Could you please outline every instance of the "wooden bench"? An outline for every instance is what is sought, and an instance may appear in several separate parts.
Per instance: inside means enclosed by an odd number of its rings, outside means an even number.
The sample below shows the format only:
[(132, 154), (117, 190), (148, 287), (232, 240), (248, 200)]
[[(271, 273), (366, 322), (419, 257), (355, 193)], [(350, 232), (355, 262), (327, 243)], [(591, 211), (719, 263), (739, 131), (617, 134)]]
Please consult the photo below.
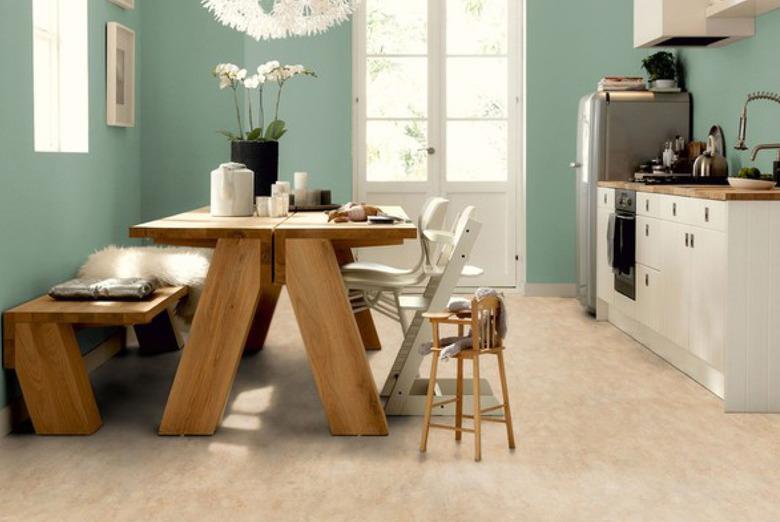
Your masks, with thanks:
[(37, 434), (60, 435), (87, 435), (97, 431), (102, 423), (86, 368), (75, 335), (75, 328), (106, 326), (134, 326), (142, 351), (155, 351), (172, 347), (181, 348), (181, 339), (171, 320), (171, 312), (176, 303), (187, 294), (187, 287), (170, 287), (156, 290), (148, 299), (141, 301), (57, 301), (46, 295), (4, 312), (3, 367), (16, 370), (25, 403)]

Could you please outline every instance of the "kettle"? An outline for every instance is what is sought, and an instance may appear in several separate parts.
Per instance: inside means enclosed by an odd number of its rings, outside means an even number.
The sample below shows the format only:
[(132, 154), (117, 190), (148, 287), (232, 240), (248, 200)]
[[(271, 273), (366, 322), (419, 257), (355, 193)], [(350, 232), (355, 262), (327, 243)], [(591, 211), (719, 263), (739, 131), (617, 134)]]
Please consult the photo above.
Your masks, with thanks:
[(252, 216), (254, 212), (254, 173), (243, 164), (235, 163), (223, 163), (211, 173), (210, 215), (217, 217), (231, 217)]
[(697, 157), (693, 166), (693, 177), (701, 177), (724, 178), (728, 176), (729, 168), (728, 162), (724, 156), (720, 154), (717, 150), (714, 136), (710, 135), (708, 138), (707, 148), (704, 153)]

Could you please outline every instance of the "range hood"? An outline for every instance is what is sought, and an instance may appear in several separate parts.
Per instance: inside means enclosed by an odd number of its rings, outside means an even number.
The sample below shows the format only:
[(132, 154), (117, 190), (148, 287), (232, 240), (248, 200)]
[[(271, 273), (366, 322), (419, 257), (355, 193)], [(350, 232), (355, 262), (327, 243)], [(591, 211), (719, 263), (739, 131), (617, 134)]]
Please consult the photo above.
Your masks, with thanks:
[(638, 48), (667, 47), (721, 47), (755, 35), (755, 17), (738, 17), (720, 18), (707, 16), (707, 11), (713, 0), (634, 0), (634, 46)]

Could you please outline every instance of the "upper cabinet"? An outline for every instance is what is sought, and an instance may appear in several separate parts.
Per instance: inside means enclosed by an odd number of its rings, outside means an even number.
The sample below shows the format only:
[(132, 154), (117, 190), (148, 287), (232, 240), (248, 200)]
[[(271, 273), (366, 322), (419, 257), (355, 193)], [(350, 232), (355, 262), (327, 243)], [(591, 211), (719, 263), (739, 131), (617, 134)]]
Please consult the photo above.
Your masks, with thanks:
[(714, 9), (714, 3), (723, 4), (752, 3), (770, 2), (768, 0), (634, 0), (634, 47), (718, 47), (730, 44), (755, 34), (755, 15), (722, 17), (708, 16), (708, 9)]
[(711, 18), (725, 18), (756, 17), (762, 15), (770, 11), (780, 8), (780, 0), (709, 0), (709, 4), (706, 11), (707, 16)]

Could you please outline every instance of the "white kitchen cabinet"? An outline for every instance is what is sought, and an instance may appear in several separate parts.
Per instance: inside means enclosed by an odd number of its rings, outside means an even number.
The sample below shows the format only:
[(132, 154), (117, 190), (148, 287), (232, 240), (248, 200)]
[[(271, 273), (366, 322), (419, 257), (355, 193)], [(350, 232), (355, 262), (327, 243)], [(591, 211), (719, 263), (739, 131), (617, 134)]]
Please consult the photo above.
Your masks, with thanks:
[(756, 17), (776, 9), (780, 8), (780, 0), (710, 0), (706, 13), (708, 18), (725, 18)]
[[(717, 201), (696, 195), (688, 197), (673, 194), (645, 193), (639, 190), (637, 194), (636, 300), (631, 300), (611, 290), (612, 274), (607, 265), (601, 269), (610, 274), (600, 291), (612, 296), (612, 301), (603, 312), (612, 323), (723, 399), (725, 411), (780, 413), (780, 321), (776, 320), (780, 302), (780, 196), (774, 195), (766, 200), (754, 198), (749, 192)], [(603, 207), (600, 216), (604, 236), (611, 211)], [(697, 193), (698, 189), (674, 187), (668, 191)], [(611, 196), (602, 192), (602, 206)]]
[(726, 203), (721, 201), (703, 200), (694, 200), (691, 214), (691, 223), (695, 226), (725, 232), (726, 230), (728, 218), (728, 207)]
[(615, 189), (599, 187), (597, 194), (597, 206), (600, 208), (606, 208), (612, 211), (615, 207)]
[(636, 262), (658, 270), (660, 270), (663, 251), (662, 240), (662, 229), (665, 223), (664, 221), (643, 216), (637, 216), (636, 221)]
[(683, 224), (692, 224), (696, 206), (697, 206), (697, 200), (689, 198), (665, 195), (659, 196), (659, 215), (660, 219)]
[(636, 317), (638, 321), (654, 331), (659, 331), (661, 324), (661, 316), (664, 308), (662, 279), (661, 272), (655, 269), (639, 264), (636, 268), (637, 279), (636, 284)]
[(691, 254), (690, 283), (689, 352), (722, 371), (726, 332), (727, 282), (727, 254), (726, 235), (722, 232), (697, 228), (691, 228), (690, 250)]
[(664, 232), (661, 238), (663, 252), (662, 257), (663, 287), (662, 291), (663, 311), (660, 333), (678, 346), (687, 350), (689, 345), (689, 315), (691, 284), (691, 270), (690, 227), (682, 224), (669, 222), (664, 228)]
[(597, 297), (609, 304), (613, 304), (614, 288), (614, 277), (611, 266), (608, 259), (608, 251), (607, 235), (610, 217), (614, 209), (607, 206), (600, 206), (597, 211)]
[(637, 203), (636, 212), (638, 216), (652, 217), (655, 218), (659, 217), (660, 210), (659, 207), (659, 198), (657, 195), (650, 193), (643, 193), (641, 192), (636, 195)]

